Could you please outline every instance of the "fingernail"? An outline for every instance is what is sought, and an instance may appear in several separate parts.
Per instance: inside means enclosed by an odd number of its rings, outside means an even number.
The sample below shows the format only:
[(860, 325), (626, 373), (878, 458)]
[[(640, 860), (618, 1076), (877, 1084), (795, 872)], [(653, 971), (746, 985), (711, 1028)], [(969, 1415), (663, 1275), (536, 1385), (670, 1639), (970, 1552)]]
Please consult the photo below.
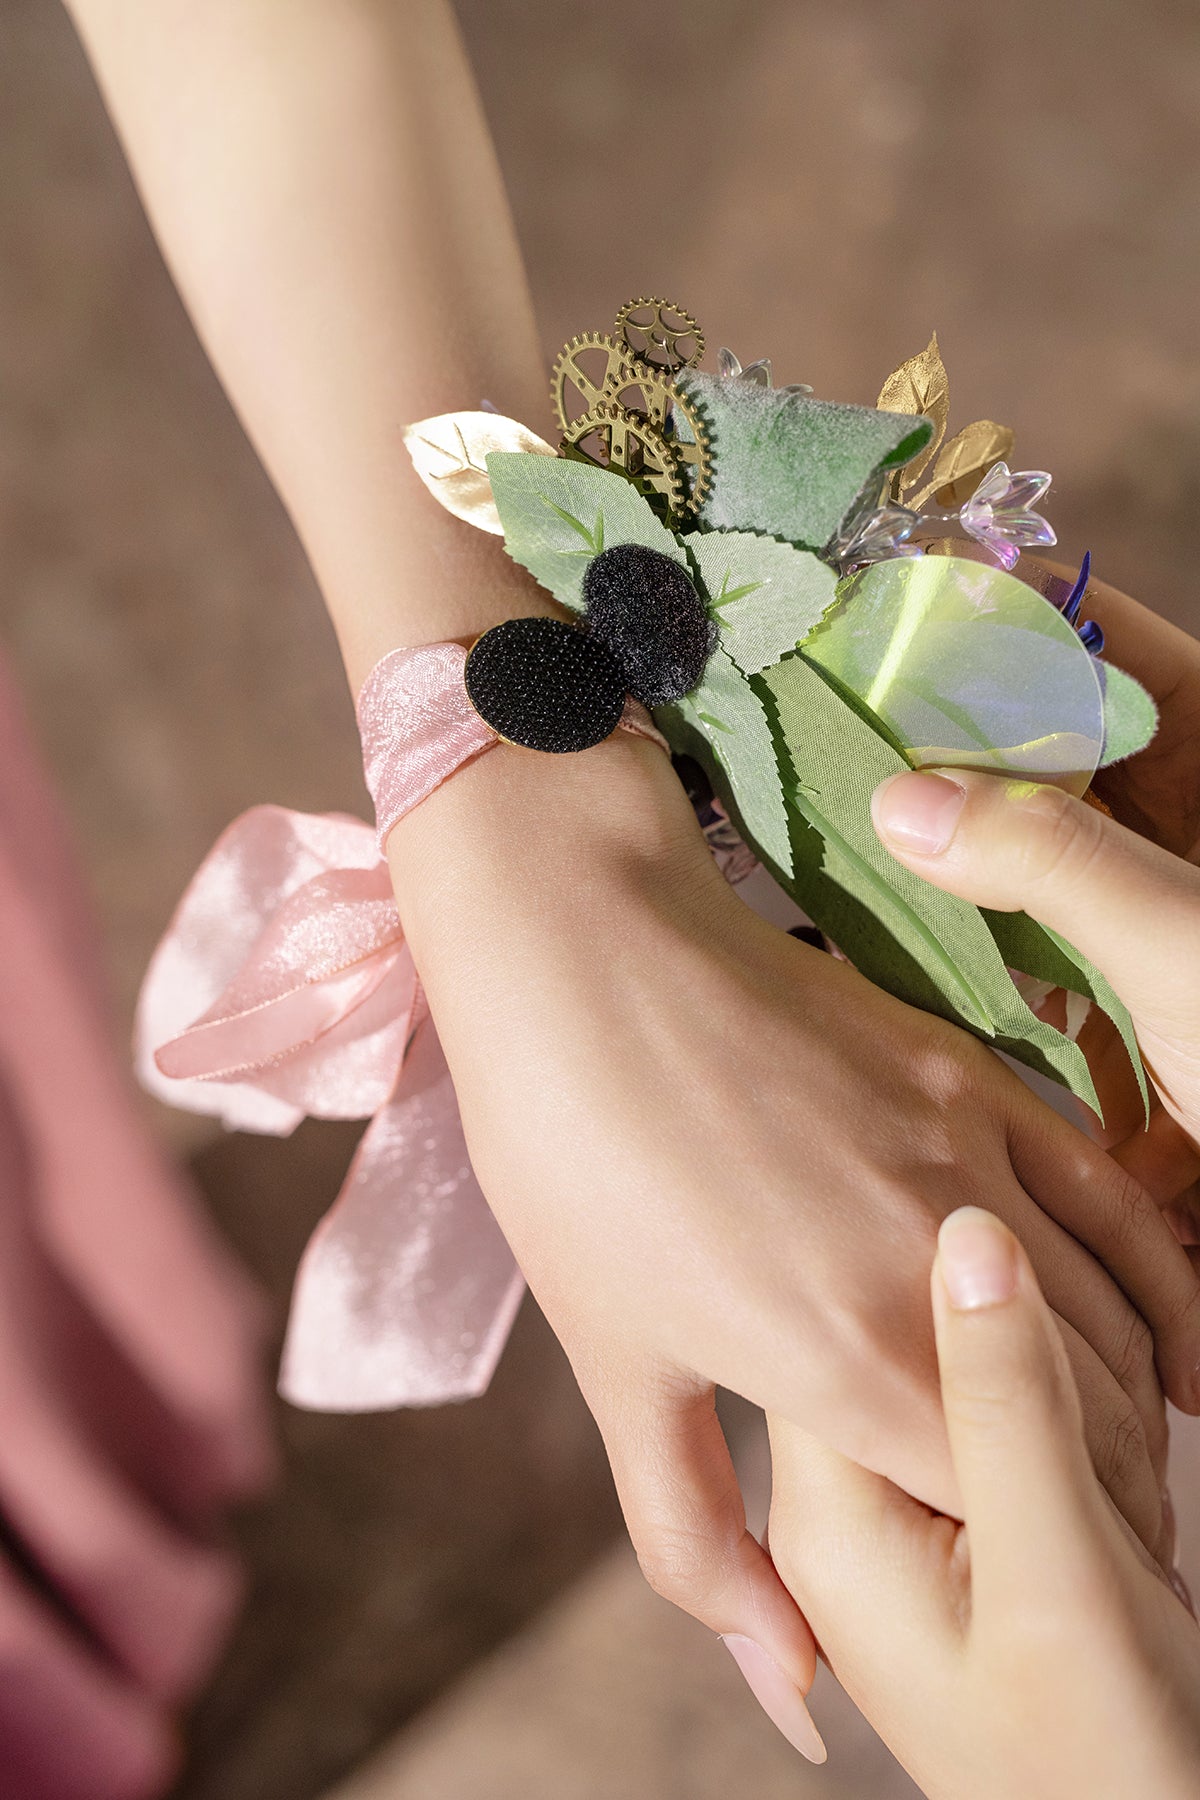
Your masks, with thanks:
[(906, 772), (888, 779), (875, 791), (872, 802), (872, 813), (876, 830), (883, 839), (900, 849), (933, 856), (945, 850), (953, 838), (966, 797), (965, 788), (943, 775), (924, 772)]
[(732, 1655), (749, 1687), (763, 1710), (792, 1746), (810, 1761), (818, 1764), (826, 1762), (827, 1751), (800, 1691), (773, 1657), (752, 1639), (739, 1635), (726, 1635), (720, 1640)]
[(965, 1206), (947, 1217), (940, 1228), (938, 1254), (942, 1280), (952, 1306), (959, 1311), (979, 1310), (1007, 1302), (1015, 1295), (1017, 1283), (1016, 1241), (996, 1217), (983, 1209)]
[(1189, 1588), (1177, 1566), (1172, 1572), (1171, 1584), (1174, 1591), (1194, 1619), (1197, 1617), (1196, 1610)]

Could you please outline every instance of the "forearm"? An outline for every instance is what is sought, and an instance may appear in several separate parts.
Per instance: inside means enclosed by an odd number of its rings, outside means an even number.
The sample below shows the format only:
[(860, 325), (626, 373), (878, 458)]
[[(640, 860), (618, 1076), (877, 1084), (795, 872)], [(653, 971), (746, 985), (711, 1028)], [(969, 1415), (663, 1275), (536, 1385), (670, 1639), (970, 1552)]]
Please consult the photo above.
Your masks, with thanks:
[(470, 530), (433, 505), (410, 468), (400, 434), (409, 421), (491, 400), (502, 411), (544, 428), (545, 386), (518, 248), (488, 132), (449, 6), (435, 0), (137, 0), (70, 0), (170, 267), (223, 382), (297, 526), (333, 615), (353, 685), (393, 645), (468, 634), (541, 602), (494, 539)]

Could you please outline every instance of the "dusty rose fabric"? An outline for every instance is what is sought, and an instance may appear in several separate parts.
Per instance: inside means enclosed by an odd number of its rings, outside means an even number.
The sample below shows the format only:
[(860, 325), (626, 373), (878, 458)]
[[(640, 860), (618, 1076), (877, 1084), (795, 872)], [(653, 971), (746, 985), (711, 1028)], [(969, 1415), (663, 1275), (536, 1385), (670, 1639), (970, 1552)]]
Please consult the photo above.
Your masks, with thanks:
[[(523, 1281), (471, 1170), (454, 1091), (396, 910), (383, 850), (390, 829), (456, 771), (501, 741), (470, 705), (464, 686), (465, 649), (452, 642), (390, 652), (369, 675), (357, 703), (366, 778), (376, 809), (376, 830), (343, 815), (311, 817), (268, 806), (253, 809), (231, 825), (199, 870), (150, 966), (138, 1011), (138, 1063), (143, 1082), (164, 1098), (246, 1129), (287, 1134), (304, 1116), (372, 1118), (338, 1200), (311, 1240), (298, 1272), (280, 1386), (295, 1404), (350, 1411), (440, 1402), (480, 1394), (489, 1383), (523, 1293)], [(666, 747), (645, 709), (629, 699), (620, 726)]]
[(148, 971), (138, 1014), (139, 1068), (148, 1086), (168, 1098), (246, 1129), (285, 1135), (305, 1116), (371, 1119), (337, 1202), (310, 1242), (297, 1275), (280, 1388), (297, 1405), (349, 1412), (437, 1402), (479, 1394), (488, 1384), (523, 1293), (522, 1279), (471, 1171), (452, 1085), (370, 826), (348, 817), (308, 816), (263, 806), (245, 814), (224, 834), (196, 875)]
[(268, 1463), (257, 1371), (258, 1304), (138, 1122), (104, 1016), (85, 905), (56, 805), (30, 746), (10, 680), (0, 667), (0, 1433), (0, 1521), (19, 1558), (0, 1557), (0, 1767), (13, 1800), (131, 1800), (160, 1791), (177, 1754), (164, 1712), (205, 1673), (226, 1629), (239, 1587), (235, 1565), (207, 1542), (207, 1523), (225, 1499), (256, 1484)]

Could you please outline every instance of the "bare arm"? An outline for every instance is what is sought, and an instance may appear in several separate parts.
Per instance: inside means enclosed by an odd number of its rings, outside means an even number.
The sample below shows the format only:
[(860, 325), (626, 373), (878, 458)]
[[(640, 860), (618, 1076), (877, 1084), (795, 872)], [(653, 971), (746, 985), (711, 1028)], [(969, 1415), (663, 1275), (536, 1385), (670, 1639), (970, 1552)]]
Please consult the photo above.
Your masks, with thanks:
[(498, 544), (434, 508), (409, 466), (400, 431), (412, 420), (490, 400), (502, 411), (542, 428), (546, 388), (522, 266), (500, 173), (451, 11), (441, 0), (129, 0), (74, 0), (71, 7), (128, 153), (150, 217), (206, 347), (296, 524), (330, 608), (355, 689), (378, 657), (396, 645), (468, 634), (540, 603)]

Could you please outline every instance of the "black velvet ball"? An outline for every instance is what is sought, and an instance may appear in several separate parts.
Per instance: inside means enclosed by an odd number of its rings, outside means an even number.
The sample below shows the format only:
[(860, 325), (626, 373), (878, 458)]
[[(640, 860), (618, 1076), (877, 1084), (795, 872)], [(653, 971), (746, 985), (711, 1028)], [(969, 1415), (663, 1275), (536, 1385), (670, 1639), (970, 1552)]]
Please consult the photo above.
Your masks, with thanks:
[(628, 691), (649, 708), (680, 698), (697, 686), (716, 644), (716, 629), (686, 568), (664, 553), (636, 544), (619, 544), (603, 551), (587, 565), (582, 583), (588, 632), (609, 647), (621, 665)]
[(572, 625), (548, 616), (510, 620), (483, 633), (468, 654), (464, 674), (467, 695), (477, 712), (506, 742), (558, 754), (583, 750), (606, 739), (617, 726), (623, 712), (627, 688), (620, 664), (604, 644)]

